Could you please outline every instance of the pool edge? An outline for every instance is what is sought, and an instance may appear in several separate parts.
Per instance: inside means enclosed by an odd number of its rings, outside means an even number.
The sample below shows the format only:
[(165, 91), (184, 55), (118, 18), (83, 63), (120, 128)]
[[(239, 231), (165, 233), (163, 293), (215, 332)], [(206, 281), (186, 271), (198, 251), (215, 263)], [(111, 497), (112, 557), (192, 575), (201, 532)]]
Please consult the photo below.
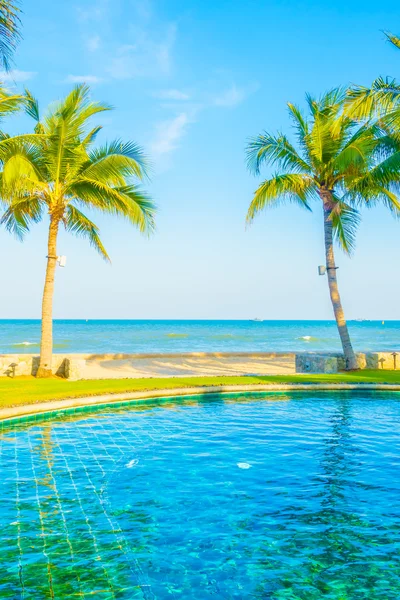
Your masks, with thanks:
[(16, 422), (35, 420), (39, 416), (49, 413), (58, 413), (73, 412), (75, 409), (97, 407), (124, 403), (129, 404), (145, 400), (153, 401), (159, 399), (178, 396), (178, 397), (239, 392), (267, 392), (316, 390), (321, 391), (400, 391), (400, 384), (385, 384), (363, 383), (356, 384), (328, 383), (312, 383), (310, 384), (273, 384), (212, 386), (177, 388), (137, 392), (112, 393), (93, 396), (85, 396), (74, 398), (69, 398), (3, 409), (0, 409), (0, 424), (6, 424)]

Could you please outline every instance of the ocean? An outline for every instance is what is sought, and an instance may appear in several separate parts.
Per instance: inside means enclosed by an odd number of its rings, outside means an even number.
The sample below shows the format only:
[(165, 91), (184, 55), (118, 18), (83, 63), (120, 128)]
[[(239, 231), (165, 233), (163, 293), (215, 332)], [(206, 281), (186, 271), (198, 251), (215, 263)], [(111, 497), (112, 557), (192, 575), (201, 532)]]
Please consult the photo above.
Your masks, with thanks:
[[(189, 352), (231, 352), (340, 351), (341, 347), (335, 321), (292, 321), (192, 320), (54, 320), (54, 351), (58, 353), (166, 353)], [(400, 351), (400, 321), (349, 321), (349, 328), (355, 349), (362, 351)], [(40, 338), (40, 320), (0, 320), (0, 353), (38, 353)]]

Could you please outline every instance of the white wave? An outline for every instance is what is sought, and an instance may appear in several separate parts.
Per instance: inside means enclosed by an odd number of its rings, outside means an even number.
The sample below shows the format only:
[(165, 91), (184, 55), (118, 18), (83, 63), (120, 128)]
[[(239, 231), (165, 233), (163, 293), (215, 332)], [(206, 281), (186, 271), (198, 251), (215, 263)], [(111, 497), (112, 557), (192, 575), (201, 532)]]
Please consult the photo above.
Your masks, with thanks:
[(311, 337), (313, 336), (305, 335), (307, 336), (302, 336), (296, 339), (298, 339), (308, 341), (309, 341), (314, 338)]
[(237, 463), (237, 466), (241, 469), (247, 469), (251, 468), (251, 465), (248, 463)]
[(138, 459), (134, 459), (132, 460), (124, 466), (126, 466), (128, 468), (132, 468), (132, 467), (137, 465), (139, 461)]
[(37, 344), (39, 343), (35, 342), (24, 341), (22, 342), (11, 344), (14, 346), (24, 346), (39, 345)]

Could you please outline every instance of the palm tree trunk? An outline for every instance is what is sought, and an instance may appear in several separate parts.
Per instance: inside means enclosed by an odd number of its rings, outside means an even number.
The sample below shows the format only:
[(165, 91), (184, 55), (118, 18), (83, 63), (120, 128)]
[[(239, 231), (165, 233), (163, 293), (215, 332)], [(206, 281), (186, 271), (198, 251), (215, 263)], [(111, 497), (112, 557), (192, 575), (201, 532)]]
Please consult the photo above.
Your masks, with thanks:
[(42, 304), (42, 320), (41, 335), (40, 358), (39, 367), (36, 376), (40, 378), (48, 377), (52, 376), (53, 331), (53, 321), (52, 317), (53, 305), (54, 283), (57, 258), (57, 238), (59, 226), (59, 219), (51, 214), (48, 239), (48, 249), (47, 264)]
[(359, 368), (355, 354), (352, 346), (344, 313), (339, 293), (337, 280), (335, 259), (333, 245), (333, 230), (332, 221), (330, 217), (331, 211), (331, 205), (323, 197), (324, 209), (324, 223), (325, 245), (326, 262), (327, 274), (330, 296), (338, 329), (341, 341), (347, 370), (355, 370)]

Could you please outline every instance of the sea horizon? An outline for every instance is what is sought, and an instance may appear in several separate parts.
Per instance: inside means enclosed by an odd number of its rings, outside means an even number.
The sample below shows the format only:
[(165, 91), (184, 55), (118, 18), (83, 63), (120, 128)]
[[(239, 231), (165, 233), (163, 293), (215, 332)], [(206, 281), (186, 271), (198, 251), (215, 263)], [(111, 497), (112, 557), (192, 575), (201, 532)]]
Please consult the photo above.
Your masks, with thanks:
[[(239, 319), (84, 319), (54, 319), (54, 353), (164, 353), (201, 352), (298, 352), (302, 351), (323, 352), (342, 351), (335, 320), (323, 320), (269, 319), (259, 321)], [(400, 351), (400, 320), (348, 320), (349, 328), (355, 349), (359, 351)], [(40, 319), (0, 319), (0, 354), (37, 353), (40, 346)]]
[[(239, 318), (236, 319), (232, 318), (228, 319), (218, 318), (184, 318), (180, 319), (168, 318), (121, 318), (99, 317), (87, 318), (83, 317), (75, 318), (54, 318), (52, 322), (71, 321), (107, 321), (152, 322), (166, 322), (170, 321), (183, 322), (193, 322), (204, 321), (217, 322), (221, 321), (236, 322), (252, 322), (260, 320), (260, 322), (328, 322), (336, 323), (334, 319), (306, 319), (278, 318), (274, 319), (260, 318), (247, 318), (249, 319)], [(347, 319), (347, 322), (374, 322), (378, 323), (383, 322), (400, 322), (400, 319), (383, 318), (376, 319), (360, 318)], [(0, 324), (4, 322), (20, 322), (24, 321), (41, 322), (41, 318), (0, 318)]]

